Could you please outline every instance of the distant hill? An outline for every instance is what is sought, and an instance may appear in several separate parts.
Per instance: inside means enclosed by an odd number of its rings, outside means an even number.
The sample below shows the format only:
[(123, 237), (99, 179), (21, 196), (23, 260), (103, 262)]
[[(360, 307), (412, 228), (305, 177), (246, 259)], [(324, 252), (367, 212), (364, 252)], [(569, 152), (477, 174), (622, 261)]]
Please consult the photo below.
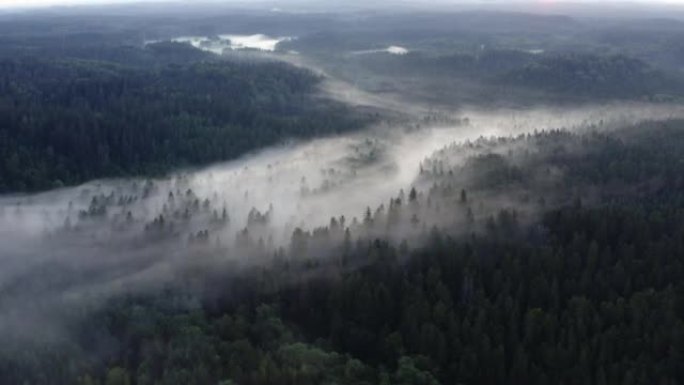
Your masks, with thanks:
[(519, 69), (511, 71), (504, 76), (502, 80), (517, 85), (570, 95), (603, 97), (630, 98), (662, 92), (681, 90), (681, 82), (670, 79), (664, 74), (652, 68), (646, 63), (640, 60), (620, 55), (610, 56), (600, 56), (584, 54), (569, 54), (543, 57)]

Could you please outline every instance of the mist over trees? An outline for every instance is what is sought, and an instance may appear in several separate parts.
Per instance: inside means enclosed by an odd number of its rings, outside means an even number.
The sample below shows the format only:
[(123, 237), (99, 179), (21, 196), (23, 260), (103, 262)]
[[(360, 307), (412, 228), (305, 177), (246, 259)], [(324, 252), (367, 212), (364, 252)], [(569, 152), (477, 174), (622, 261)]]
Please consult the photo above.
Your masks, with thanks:
[[(684, 120), (681, 43), (684, 27), (677, 12), (666, 21), (606, 14), (586, 18), (580, 10), (555, 14), (399, 7), (371, 12), (353, 5), (325, 11), (199, 5), (195, 8), (169, 7), (103, 8), (103, 15), (82, 8), (0, 16), (0, 279), (0, 383), (101, 385), (230, 384), (575, 384), (617, 385), (684, 384)], [(274, 47), (232, 46), (228, 37), (277, 42)]]
[[(446, 165), (449, 155), (461, 153), (461, 146), (452, 146), (422, 165), (444, 164), (420, 175), (433, 185), (428, 190), (412, 189), (391, 199), (388, 209), (367, 209), (355, 224), (333, 217), (329, 226), (312, 232), (295, 230), (288, 248), (273, 252), (251, 240), (243, 246), (264, 254), (264, 264), (240, 269), (230, 260), (212, 263), (211, 271), (193, 270), (180, 271), (173, 286), (159, 293), (138, 294), (113, 299), (76, 324), (67, 343), (55, 351), (32, 351), (40, 364), (31, 367), (22, 356), (5, 356), (2, 378), (59, 383), (216, 383), (230, 378), (238, 383), (447, 383), (453, 378), (476, 383), (626, 383), (679, 382), (680, 335), (684, 330), (679, 309), (681, 278), (682, 215), (676, 203), (681, 201), (682, 145), (681, 121), (642, 124), (612, 134), (548, 132), (514, 138), (499, 138), (477, 144), (481, 148), (458, 171)], [(388, 242), (374, 235), (406, 224), (419, 229), (431, 209), (462, 217), (439, 227), (430, 226), (421, 241)], [(554, 169), (564, 176), (552, 181), (557, 190), (549, 189), (548, 181), (532, 182)], [(518, 201), (497, 204), (496, 196), (511, 197), (511, 190)], [(481, 180), (457, 179), (472, 172), (486, 175)], [(537, 207), (538, 216), (523, 215), (529, 205)], [(254, 212), (251, 227), (263, 218)], [(323, 259), (317, 250), (329, 250)], [(567, 184), (576, 187), (568, 196)], [(100, 359), (87, 359), (95, 351)]]

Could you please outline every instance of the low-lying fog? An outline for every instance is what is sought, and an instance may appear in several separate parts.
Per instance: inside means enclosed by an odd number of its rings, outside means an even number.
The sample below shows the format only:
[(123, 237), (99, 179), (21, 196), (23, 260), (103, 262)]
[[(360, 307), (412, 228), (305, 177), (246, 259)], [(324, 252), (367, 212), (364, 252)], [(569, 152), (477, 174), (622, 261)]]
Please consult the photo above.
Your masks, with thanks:
[[(275, 51), (278, 44), (284, 41), (292, 40), (292, 37), (273, 37), (262, 34), (243, 35), (235, 34), (223, 34), (212, 37), (202, 36), (184, 36), (171, 39), (171, 41), (181, 43), (187, 43), (198, 49), (219, 55), (223, 54), (225, 50), (234, 50), (251, 49), (270, 52)], [(145, 44), (155, 43), (159, 41), (149, 41)]]
[(392, 45), (385, 48), (379, 49), (373, 49), (357, 51), (354, 51), (353, 54), (362, 54), (383, 53), (387, 53), (395, 55), (405, 55), (409, 53), (409, 51), (407, 48), (400, 46)]
[[(267, 52), (273, 52), (277, 50), (279, 43), (284, 42), (291, 41), (296, 38), (288, 36), (274, 37), (258, 33), (249, 35), (231, 34), (222, 34), (214, 36), (182, 36), (170, 39), (173, 42), (189, 44), (198, 49), (220, 55), (228, 51), (241, 50), (248, 49)], [(392, 45), (382, 48), (360, 50), (351, 52), (352, 55), (359, 55), (381, 53), (385, 53), (395, 55), (405, 55), (410, 52), (407, 48), (396, 45)], [(160, 40), (149, 40), (144, 44), (151, 44), (160, 42)]]
[(640, 121), (684, 116), (684, 108), (664, 105), (624, 104), (589, 108), (485, 111), (473, 110), (430, 124), (427, 120), (402, 127), (379, 126), (357, 134), (278, 146), (229, 162), (194, 171), (182, 171), (168, 178), (155, 180), (107, 180), (90, 182), (81, 186), (25, 196), (4, 196), (0, 200), (0, 330), (36, 330), (25, 325), (46, 322), (52, 309), (70, 301), (144, 287), (171, 280), (175, 272), (200, 253), (194, 247), (198, 239), (212, 246), (211, 258), (240, 260), (246, 256), (235, 250), (245, 227), (268, 248), (287, 247), (296, 227), (307, 231), (330, 223), (331, 217), (346, 217), (348, 226), (356, 218), (362, 220), (366, 208), (385, 204), (402, 189), (407, 191), (414, 185), (421, 193), (427, 186), (415, 185), (422, 160), (452, 142), (560, 128), (571, 130), (604, 129)]

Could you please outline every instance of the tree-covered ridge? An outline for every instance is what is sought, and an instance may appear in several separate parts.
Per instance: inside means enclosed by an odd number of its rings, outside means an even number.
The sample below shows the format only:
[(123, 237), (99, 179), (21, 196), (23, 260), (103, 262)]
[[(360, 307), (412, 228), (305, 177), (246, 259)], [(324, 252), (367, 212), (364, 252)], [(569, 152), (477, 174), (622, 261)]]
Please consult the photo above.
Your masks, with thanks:
[[(550, 102), (624, 100), (679, 101), (684, 93), (684, 84), (679, 71), (669, 71), (641, 58), (637, 58), (624, 54), (613, 54), (609, 51), (594, 52), (553, 50), (510, 48), (477, 44), (478, 48), (470, 47), (450, 52), (432, 52), (419, 46), (403, 55), (393, 55), (383, 52), (341, 56), (338, 62), (328, 62), (338, 76), (352, 80), (359, 78), (361, 86), (377, 92), (397, 92), (436, 104), (475, 105), (490, 106), (497, 103), (523, 105)], [(326, 63), (326, 56), (319, 61)]]
[(0, 168), (0, 191), (35, 190), (76, 183), (99, 177), (161, 173), (174, 168), (230, 159), (249, 151), (287, 139), (333, 134), (358, 128), (368, 121), (368, 117), (354, 112), (343, 106), (314, 96), (318, 78), (306, 71), (275, 62), (209, 61), (147, 69), (114, 63), (65, 59), (56, 61), (26, 58), (3, 60), (0, 64)]
[[(429, 181), (444, 185), (452, 184), (472, 190), (494, 191), (500, 194), (514, 194), (525, 195), (532, 199), (557, 199), (567, 203), (578, 197), (587, 202), (602, 204), (617, 196), (637, 197), (641, 195), (656, 194), (678, 188), (684, 182), (678, 172), (684, 159), (680, 150), (684, 144), (684, 135), (681, 130), (682, 120), (670, 120), (659, 122), (646, 122), (614, 132), (606, 131), (599, 125), (580, 135), (562, 130), (504, 138), (481, 139), (463, 144), (455, 143), (447, 146), (421, 163), (421, 174)], [(463, 154), (470, 155), (463, 162)]]
[(518, 69), (513, 70), (505, 76), (512, 83), (527, 87), (535, 88), (567, 95), (603, 98), (610, 97), (621, 99), (650, 96), (657, 94), (677, 93), (681, 92), (681, 82), (673, 77), (667, 77), (664, 73), (657, 71), (641, 60), (621, 55), (601, 56), (582, 54), (566, 54), (553, 56), (543, 57)]

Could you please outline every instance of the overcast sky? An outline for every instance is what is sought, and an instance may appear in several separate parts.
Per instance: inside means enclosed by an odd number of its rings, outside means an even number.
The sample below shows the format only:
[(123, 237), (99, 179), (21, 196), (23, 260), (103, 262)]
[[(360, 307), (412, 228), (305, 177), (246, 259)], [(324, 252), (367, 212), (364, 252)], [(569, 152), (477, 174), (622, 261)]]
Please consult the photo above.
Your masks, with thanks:
[(105, 4), (114, 3), (137, 2), (151, 2), (155, 0), (0, 0), (0, 7), (6, 8), (17, 7), (26, 7), (49, 6), (61, 5), (88, 4)]
[[(175, 2), (192, 4), (195, 0), (0, 0), (0, 8), (14, 8), (37, 7), (55, 6), (64, 5), (90, 5), (124, 3), (159, 2)], [(520, 0), (528, 3), (536, 1), (541, 4), (549, 4), (565, 2), (580, 3), (624, 3), (628, 2), (646, 4), (671, 4), (684, 5), (684, 0), (580, 0)], [(495, 2), (510, 3), (517, 0), (407, 0), (402, 0), (406, 2), (414, 2), (424, 4), (428, 4), (432, 2), (444, 4), (445, 3), (475, 3), (479, 2), (492, 4), (490, 3)], [(258, 0), (263, 2), (288, 4), (288, 0)], [(243, 3), (258, 2), (253, 0), (248, 1), (244, 0), (217, 1), (217, 2), (228, 3), (243, 2)], [(319, 0), (321, 4), (335, 0)]]

